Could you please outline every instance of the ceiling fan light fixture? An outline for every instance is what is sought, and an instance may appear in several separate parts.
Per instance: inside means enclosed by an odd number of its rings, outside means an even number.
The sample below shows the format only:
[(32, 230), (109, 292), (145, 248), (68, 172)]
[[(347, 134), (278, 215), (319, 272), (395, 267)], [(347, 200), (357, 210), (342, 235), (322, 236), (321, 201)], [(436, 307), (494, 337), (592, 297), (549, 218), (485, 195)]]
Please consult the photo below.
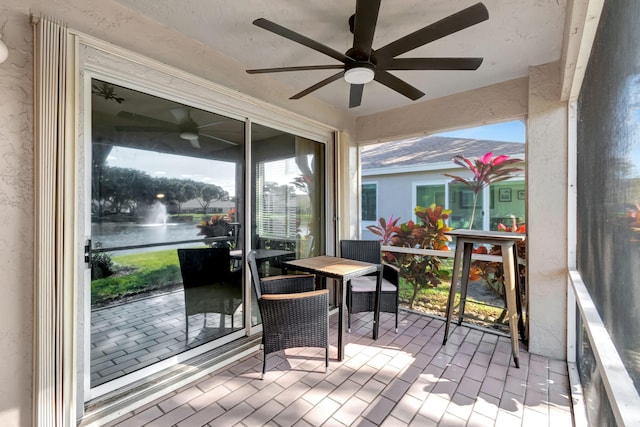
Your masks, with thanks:
[(198, 139), (198, 135), (197, 133), (185, 131), (186, 132), (180, 132), (179, 137), (185, 140), (186, 140), (193, 141), (191, 140), (196, 140)]
[(374, 70), (368, 67), (362, 66), (356, 66), (358, 67), (351, 68), (345, 71), (344, 77), (345, 81), (351, 84), (365, 84), (371, 82), (374, 78), (375, 74)]

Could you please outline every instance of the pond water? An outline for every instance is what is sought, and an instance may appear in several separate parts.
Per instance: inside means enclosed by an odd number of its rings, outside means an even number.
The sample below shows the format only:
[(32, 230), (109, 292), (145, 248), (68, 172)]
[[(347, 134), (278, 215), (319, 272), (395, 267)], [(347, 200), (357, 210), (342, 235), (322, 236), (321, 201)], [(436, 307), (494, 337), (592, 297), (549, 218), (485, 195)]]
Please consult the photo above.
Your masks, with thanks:
[[(92, 249), (111, 248), (117, 248), (138, 245), (165, 243), (188, 240), (193, 240), (202, 239), (204, 236), (198, 236), (199, 231), (195, 223), (166, 223), (144, 224), (132, 222), (103, 222), (99, 223), (92, 223)], [(117, 251), (118, 254), (125, 254), (121, 251)]]

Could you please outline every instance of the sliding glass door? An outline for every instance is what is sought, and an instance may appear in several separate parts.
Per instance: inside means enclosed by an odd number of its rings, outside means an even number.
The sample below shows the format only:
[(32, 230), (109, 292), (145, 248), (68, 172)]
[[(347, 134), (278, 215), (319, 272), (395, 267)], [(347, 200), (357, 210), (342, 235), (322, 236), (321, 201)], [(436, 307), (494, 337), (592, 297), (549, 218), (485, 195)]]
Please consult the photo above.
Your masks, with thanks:
[(260, 272), (265, 275), (281, 273), (283, 261), (325, 253), (327, 195), (326, 184), (326, 141), (320, 142), (271, 126), (253, 123), (248, 118), (230, 117), (102, 79), (91, 78), (90, 159), (87, 163), (87, 187), (84, 205), (87, 238), (84, 256), (91, 268), (80, 296), (80, 342), (85, 401), (89, 401), (165, 370), (205, 352), (247, 336), (260, 321), (255, 304), (251, 300), (244, 264), (247, 249), (259, 249)]
[(193, 349), (208, 350), (243, 335), (245, 302), (242, 269), (244, 201), (244, 156), (245, 122), (179, 103), (104, 81), (92, 79), (91, 121), (91, 237), (86, 249), (91, 268), (91, 277), (85, 302), (85, 363), (88, 369), (90, 395), (101, 394), (128, 379), (135, 379), (187, 357), (185, 353)]

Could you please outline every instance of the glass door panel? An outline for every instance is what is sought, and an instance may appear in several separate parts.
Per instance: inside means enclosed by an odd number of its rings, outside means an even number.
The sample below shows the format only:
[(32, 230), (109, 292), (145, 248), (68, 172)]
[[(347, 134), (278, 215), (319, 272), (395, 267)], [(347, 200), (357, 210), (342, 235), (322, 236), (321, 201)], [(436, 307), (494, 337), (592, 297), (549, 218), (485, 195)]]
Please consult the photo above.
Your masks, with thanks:
[[(257, 124), (252, 124), (251, 130), (252, 188), (253, 200), (251, 216), (251, 237), (253, 249), (263, 249), (264, 258), (258, 260), (261, 275), (281, 274), (281, 261), (288, 258), (304, 258), (325, 253), (325, 144)], [(253, 322), (257, 322), (257, 305), (254, 309)]]
[(244, 122), (95, 79), (92, 83), (92, 104), (91, 285), (90, 317), (85, 334), (89, 336), (90, 348), (85, 347), (89, 362), (90, 388), (97, 387), (196, 348), (209, 349), (228, 341), (244, 328), (242, 264), (244, 201)]

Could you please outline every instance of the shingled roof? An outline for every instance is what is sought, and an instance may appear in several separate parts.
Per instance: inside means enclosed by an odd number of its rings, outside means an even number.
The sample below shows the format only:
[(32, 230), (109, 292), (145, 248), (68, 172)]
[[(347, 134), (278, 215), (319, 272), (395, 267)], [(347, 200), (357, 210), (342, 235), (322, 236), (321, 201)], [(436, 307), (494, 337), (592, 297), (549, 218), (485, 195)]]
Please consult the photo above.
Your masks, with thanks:
[(361, 166), (362, 170), (402, 166), (410, 166), (448, 162), (456, 155), (462, 155), (466, 157), (475, 158), (482, 156), (488, 152), (502, 155), (524, 157), (525, 147), (523, 143), (518, 143), (487, 140), (470, 139), (435, 136), (428, 136), (422, 138), (388, 142), (363, 147), (361, 153)]

